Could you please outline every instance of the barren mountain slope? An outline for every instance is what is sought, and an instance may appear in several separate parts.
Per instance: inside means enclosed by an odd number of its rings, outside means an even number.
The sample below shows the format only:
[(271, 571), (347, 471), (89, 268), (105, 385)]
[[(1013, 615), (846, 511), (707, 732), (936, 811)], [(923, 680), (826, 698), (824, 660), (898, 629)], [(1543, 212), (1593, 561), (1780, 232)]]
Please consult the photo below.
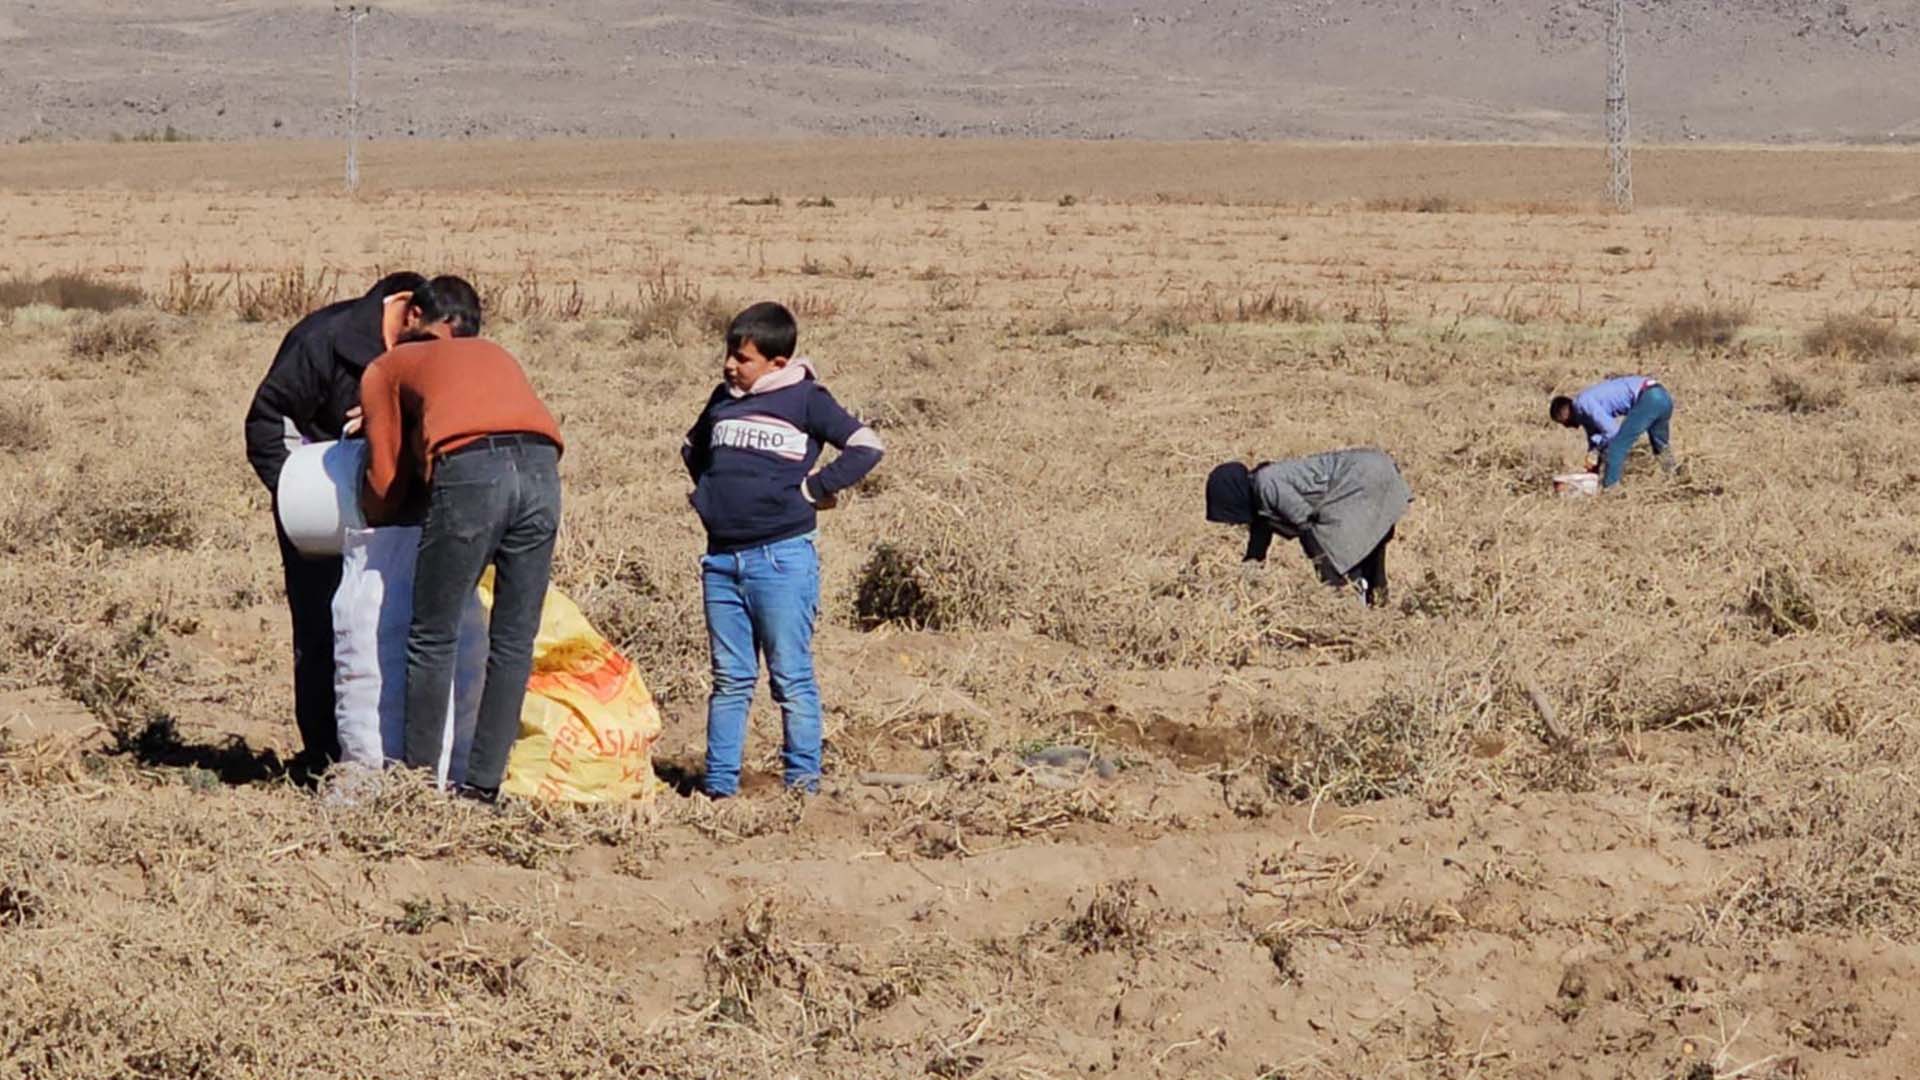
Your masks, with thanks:
[[(1601, 0), (1285, 0), (1259, 4), (1218, 0), (1165, 4), (1103, 0), (570, 0), (394, 0), (364, 25), (364, 122), (373, 135), (720, 135), (816, 133), (1107, 137), (1584, 138), (1597, 134), (1604, 75)], [(0, 137), (130, 136), (166, 130), (207, 137), (332, 134), (344, 124), (345, 56), (342, 25), (329, 4), (291, 0), (155, 1), (138, 7), (100, 0), (15, 0), (0, 11), (0, 94), (16, 106), (0, 117)], [(1920, 88), (1901, 64), (1920, 40), (1920, 14), (1893, 0), (1835, 3), (1782, 0), (1639, 0), (1632, 6), (1635, 122), (1644, 138), (1880, 140), (1920, 136)]]

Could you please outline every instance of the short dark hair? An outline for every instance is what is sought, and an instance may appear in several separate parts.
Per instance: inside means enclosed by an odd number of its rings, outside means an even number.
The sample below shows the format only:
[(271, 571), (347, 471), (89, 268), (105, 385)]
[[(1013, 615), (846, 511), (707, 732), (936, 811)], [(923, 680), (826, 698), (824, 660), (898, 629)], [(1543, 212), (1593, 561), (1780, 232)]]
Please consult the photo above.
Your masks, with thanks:
[(1573, 402), (1570, 397), (1563, 395), (1557, 395), (1552, 398), (1549, 405), (1549, 415), (1552, 420), (1557, 423), (1563, 422), (1561, 418), (1562, 409), (1565, 408), (1568, 418), (1572, 417)]
[(384, 300), (396, 294), (406, 292), (416, 292), (427, 283), (427, 279), (421, 274), (411, 271), (400, 271), (383, 276), (370, 290), (369, 295)]
[(411, 303), (421, 311), (421, 323), (428, 325), (444, 322), (450, 325), (454, 337), (473, 337), (479, 334), (482, 324), (482, 307), (479, 295), (471, 284), (458, 276), (444, 275), (425, 283), (414, 291)]
[(734, 355), (746, 342), (751, 342), (764, 358), (794, 357), (798, 339), (797, 321), (790, 310), (778, 302), (759, 302), (748, 307), (733, 318), (726, 332), (726, 347), (728, 355)]

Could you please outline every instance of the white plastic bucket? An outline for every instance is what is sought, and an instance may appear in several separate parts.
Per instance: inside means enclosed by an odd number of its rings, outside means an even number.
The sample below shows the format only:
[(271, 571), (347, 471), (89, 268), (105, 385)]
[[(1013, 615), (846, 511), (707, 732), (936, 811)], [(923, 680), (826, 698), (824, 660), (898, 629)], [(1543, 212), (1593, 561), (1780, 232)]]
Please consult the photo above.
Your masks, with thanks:
[(1553, 489), (1556, 494), (1579, 496), (1597, 495), (1600, 489), (1600, 477), (1596, 474), (1589, 472), (1557, 475), (1553, 479)]
[(281, 527), (299, 552), (311, 556), (336, 556), (342, 553), (347, 531), (367, 528), (358, 500), (366, 463), (367, 447), (363, 439), (309, 443), (294, 450), (281, 471), (277, 492), (278, 513)]

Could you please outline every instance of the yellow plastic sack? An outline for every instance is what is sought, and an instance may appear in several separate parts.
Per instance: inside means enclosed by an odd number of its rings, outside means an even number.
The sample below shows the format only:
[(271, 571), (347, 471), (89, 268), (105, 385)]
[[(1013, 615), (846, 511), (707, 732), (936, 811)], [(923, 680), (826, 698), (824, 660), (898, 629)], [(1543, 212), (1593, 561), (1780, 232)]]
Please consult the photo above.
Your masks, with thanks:
[[(513, 747), (501, 791), (518, 797), (584, 803), (651, 799), (662, 786), (652, 770), (651, 749), (662, 733), (662, 722), (655, 703), (635, 667), (592, 627), (573, 602), (558, 590), (550, 588), (545, 598), (518, 738)], [(489, 569), (478, 587), (482, 603), (492, 611), (493, 575)]]

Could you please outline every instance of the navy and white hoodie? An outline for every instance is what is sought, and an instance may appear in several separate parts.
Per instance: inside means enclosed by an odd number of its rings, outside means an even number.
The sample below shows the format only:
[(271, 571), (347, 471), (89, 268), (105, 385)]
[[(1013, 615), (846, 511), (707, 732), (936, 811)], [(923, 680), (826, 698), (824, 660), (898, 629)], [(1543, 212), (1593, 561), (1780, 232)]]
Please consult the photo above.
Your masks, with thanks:
[[(811, 360), (795, 357), (785, 367), (763, 376), (749, 391), (740, 391), (723, 382), (716, 388), (683, 445), (682, 456), (696, 489), (691, 499), (707, 530), (709, 554), (731, 553), (805, 535), (816, 529), (816, 503), (858, 482), (880, 462), (884, 448), (879, 438), (839, 404), (819, 381)], [(841, 452), (830, 465), (813, 474), (824, 444), (832, 444)]]

